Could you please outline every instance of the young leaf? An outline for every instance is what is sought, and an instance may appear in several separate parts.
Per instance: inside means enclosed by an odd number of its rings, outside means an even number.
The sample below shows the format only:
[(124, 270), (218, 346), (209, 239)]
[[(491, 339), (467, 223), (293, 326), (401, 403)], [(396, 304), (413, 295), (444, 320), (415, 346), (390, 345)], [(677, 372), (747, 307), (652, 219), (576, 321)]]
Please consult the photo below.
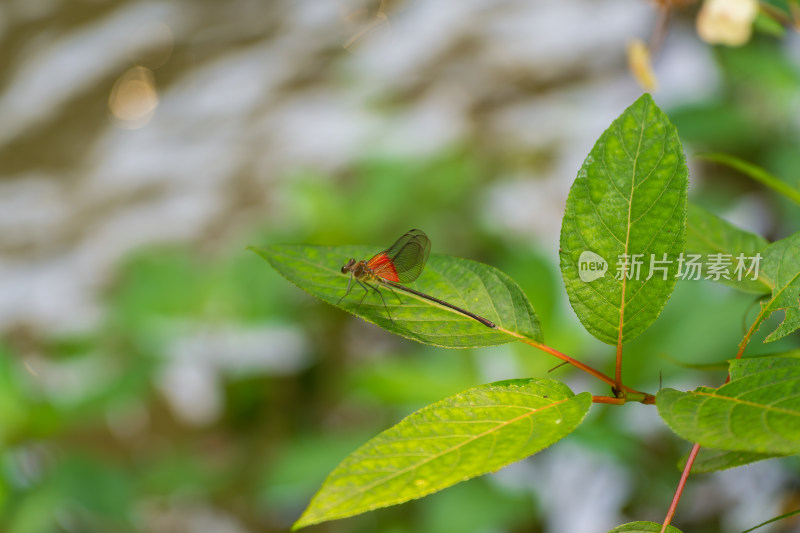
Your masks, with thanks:
[[(678, 366), (689, 369), (698, 370), (721, 370), (730, 369), (732, 378), (735, 378), (739, 372), (752, 373), (757, 370), (773, 368), (777, 365), (788, 366), (794, 364), (790, 361), (784, 363), (780, 362), (783, 358), (800, 359), (800, 349), (777, 353), (753, 356), (738, 360), (722, 361), (715, 363), (696, 364), (683, 362), (672, 357), (667, 354), (659, 354), (660, 357)], [(753, 371), (748, 371), (744, 369), (751, 369), (752, 367)]]
[(372, 439), (344, 460), (328, 477), (303, 514), (293, 527), (298, 528), (325, 521), (349, 516), (419, 498), (470, 478), (493, 471), (540, 451), (572, 432), (583, 419), (592, 404), (591, 393), (582, 393), (576, 396), (562, 383), (548, 379), (525, 379), (504, 381), (476, 387), (423, 408)]
[[(698, 275), (702, 279), (711, 279), (745, 292), (760, 294), (769, 294), (772, 290), (774, 282), (768, 278), (761, 268), (755, 277), (755, 271), (736, 273), (737, 258), (740, 254), (748, 260), (766, 248), (769, 243), (761, 236), (741, 229), (708, 211), (696, 205), (689, 203), (686, 248), (686, 255), (694, 254), (702, 256), (703, 271)], [(730, 262), (719, 276), (709, 273), (707, 263), (708, 258), (716, 254), (722, 254), (730, 259)], [(750, 261), (745, 261), (746, 268), (750, 266)]]
[(757, 525), (742, 532), (743, 533), (749, 533), (764, 526), (774, 522), (800, 514), (800, 509), (796, 509), (782, 514), (778, 516), (772, 518)]
[[(679, 255), (684, 249), (685, 237), (688, 173), (676, 129), (646, 93), (624, 112), (601, 136), (585, 161), (570, 191), (561, 231), (561, 270), (571, 305), (584, 326), (599, 339), (610, 344), (627, 341), (641, 333), (656, 319), (674, 289)], [(664, 268), (651, 270), (651, 259), (658, 262), (652, 266)]]
[[(738, 467), (755, 462), (781, 456), (774, 454), (764, 454), (749, 452), (719, 450), (701, 447), (691, 469), (691, 474), (708, 473)], [(683, 471), (689, 454), (688, 452), (682, 456), (677, 465), (678, 470)]]
[[(610, 533), (660, 533), (661, 531), (662, 525), (657, 523), (651, 522), (639, 521), (621, 525), (607, 532)], [(667, 533), (680, 533), (682, 532), (670, 524), (665, 531)]]
[(788, 455), (800, 453), (800, 397), (797, 393), (800, 388), (800, 365), (790, 362), (798, 359), (758, 357), (758, 363), (731, 366), (731, 381), (717, 389), (702, 387), (690, 392), (683, 392), (672, 389), (664, 389), (658, 393), (656, 402), (660, 415), (675, 433), (688, 440), (714, 449), (765, 454)]
[(796, 203), (800, 204), (800, 190), (793, 187), (759, 167), (740, 159), (730, 155), (722, 153), (707, 153), (705, 154), (695, 154), (695, 157), (726, 165), (739, 171), (753, 179), (772, 189), (785, 197), (791, 199)]
[[(512, 336), (484, 325), (457, 312), (401, 291), (379, 287), (383, 299), (374, 291), (367, 292), (354, 282), (351, 293), (339, 302), (347, 289), (349, 276), (341, 273), (341, 267), (349, 258), (368, 259), (379, 250), (361, 246), (330, 246), (282, 245), (251, 249), (266, 259), (276, 270), (290, 281), (319, 299), (348, 311), (391, 332), (422, 343), (445, 347), (458, 348), (496, 345), (516, 340)], [(539, 320), (523, 291), (510, 277), (493, 267), (465, 259), (431, 254), (423, 273), (413, 285), (415, 289), (460, 307), (492, 321), (498, 326), (537, 341), (542, 341)]]
[(780, 309), (785, 309), (785, 318), (779, 326), (765, 338), (765, 343), (777, 340), (800, 328), (800, 231), (790, 236), (772, 244), (764, 250), (762, 266), (765, 274), (774, 280), (771, 298), (762, 304), (761, 320), (766, 319), (774, 312)]

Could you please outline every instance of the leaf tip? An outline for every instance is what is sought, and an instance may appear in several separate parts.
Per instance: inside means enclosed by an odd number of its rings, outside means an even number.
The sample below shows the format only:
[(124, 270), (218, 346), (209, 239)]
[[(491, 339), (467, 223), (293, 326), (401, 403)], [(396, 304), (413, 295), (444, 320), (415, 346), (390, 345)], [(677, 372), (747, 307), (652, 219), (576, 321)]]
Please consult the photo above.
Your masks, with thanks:
[(249, 245), (245, 247), (245, 250), (250, 251), (258, 255), (265, 260), (270, 261), (271, 255), (270, 246), (263, 246)]
[(317, 516), (315, 517), (311, 511), (314, 503), (313, 499), (310, 505), (306, 508), (298, 519), (291, 525), (290, 531), (297, 531), (301, 529), (306, 527), (324, 522), (327, 519)]

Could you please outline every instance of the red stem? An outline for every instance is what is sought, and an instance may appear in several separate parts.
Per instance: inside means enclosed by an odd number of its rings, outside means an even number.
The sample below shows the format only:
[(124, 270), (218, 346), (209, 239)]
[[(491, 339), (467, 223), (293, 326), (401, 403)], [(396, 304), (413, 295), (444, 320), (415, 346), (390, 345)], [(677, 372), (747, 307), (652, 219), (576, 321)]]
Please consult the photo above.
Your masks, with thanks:
[(700, 445), (695, 443), (692, 448), (689, 455), (677, 488), (665, 519), (662, 526), (661, 533), (665, 533), (676, 511), (676, 509), (681, 497), (694, 462), (700, 449)]
[[(615, 380), (603, 373), (547, 345), (538, 342), (517, 333), (498, 326), (498, 331), (501, 331), (518, 339), (523, 342), (550, 354), (586, 372), (613, 387), (616, 387)], [(630, 393), (643, 396), (642, 403), (646, 403), (650, 404), (655, 403), (655, 397), (646, 393), (641, 392), (623, 385), (616, 390), (623, 390)], [(623, 401), (618, 403), (625, 403), (623, 398)], [(611, 403), (609, 402), (600, 402), (603, 403)]]
[[(615, 394), (621, 393), (623, 389), (621, 372), (622, 364), (623, 334), (626, 285), (626, 275), (623, 270), (622, 279), (622, 296), (620, 306), (620, 317), (618, 333), (618, 338), (616, 354), (615, 375), (615, 381), (614, 386), (615, 390)], [(626, 254), (627, 252), (627, 244), (626, 246)]]
[(622, 382), (621, 367), (622, 369), (622, 350), (621, 329), (620, 332), (620, 338), (617, 347), (616, 359), (615, 370), (615, 381), (614, 386), (616, 391), (622, 391), (623, 387)]
[(615, 404), (620, 405), (624, 404), (626, 402), (626, 398), (622, 397), (603, 396), (599, 396), (593, 395), (592, 399), (593, 403)]
[(545, 345), (514, 332), (498, 326), (498, 330), (515, 337), (523, 342), (548, 353), (590, 374), (604, 382), (612, 386), (614, 385), (614, 380), (601, 372), (562, 353), (549, 346)]
[(657, 21), (649, 45), (649, 49), (651, 57), (655, 57), (659, 52), (665, 36), (668, 30), (671, 7), (669, 4), (663, 4), (659, 6)]
[[(661, 533), (665, 532), (673, 517), (687, 480), (692, 466), (701, 446), (696, 442), (692, 448), (682, 475), (666, 517), (662, 527)], [(764, 307), (740, 342), (735, 359), (740, 359), (753, 334), (754, 334), (762, 319), (764, 312)], [(730, 380), (730, 374), (729, 372), (724, 384), (727, 384)]]

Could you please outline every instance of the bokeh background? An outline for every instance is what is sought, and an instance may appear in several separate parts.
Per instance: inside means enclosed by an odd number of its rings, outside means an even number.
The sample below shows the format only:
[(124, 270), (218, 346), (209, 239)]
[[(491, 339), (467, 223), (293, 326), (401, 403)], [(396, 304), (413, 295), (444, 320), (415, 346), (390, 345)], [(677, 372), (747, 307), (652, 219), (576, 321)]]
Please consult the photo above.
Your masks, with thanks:
[[(244, 246), (277, 243), (373, 244), (378, 251), (411, 227), (425, 228), (437, 251), (494, 264), (517, 279), (542, 319), (547, 343), (610, 373), (614, 351), (583, 332), (566, 299), (557, 265), (558, 236), (568, 187), (598, 135), (642, 92), (627, 70), (625, 48), (631, 38), (649, 39), (659, 17), (656, 5), (642, 0), (394, 0), (144, 1), (122, 0), (3, 0), (0, 14), (0, 531), (11, 533), (69, 532), (268, 532), (288, 530), (331, 468), (361, 443), (425, 404), (493, 379), (548, 375), (595, 394), (608, 394), (603, 385), (558, 365), (558, 361), (521, 344), (474, 350), (441, 350), (405, 341), (315, 300), (283, 279)], [(308, 529), (323, 532), (600, 532), (631, 519), (662, 521), (679, 476), (675, 463), (688, 447), (663, 427), (652, 407), (596, 407), (577, 433), (533, 458), (418, 501)], [(693, 199), (740, 225), (774, 239), (800, 230), (799, 208), (732, 171), (693, 159), (694, 152), (720, 149), (763, 166), (796, 187), (800, 178), (800, 38), (760, 34), (742, 48), (712, 47), (697, 39), (692, 6), (675, 12), (654, 67), (660, 83), (654, 97), (675, 123), (687, 147)], [(680, 282), (660, 321), (626, 348), (625, 380), (639, 390), (721, 384), (725, 373), (712, 365), (733, 356), (754, 298), (705, 282)], [(786, 459), (692, 479), (674, 523), (688, 532), (737, 532), (799, 505), (799, 464)], [(751, 354), (799, 347), (796, 335), (768, 347), (754, 341)], [(762, 531), (799, 531), (786, 520)]]

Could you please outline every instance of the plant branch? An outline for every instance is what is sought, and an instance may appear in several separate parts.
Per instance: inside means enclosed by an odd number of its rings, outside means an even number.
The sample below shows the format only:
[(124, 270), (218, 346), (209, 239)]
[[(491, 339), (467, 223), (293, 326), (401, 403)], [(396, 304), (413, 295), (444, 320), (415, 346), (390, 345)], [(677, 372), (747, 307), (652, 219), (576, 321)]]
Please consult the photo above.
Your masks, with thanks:
[[(661, 533), (665, 532), (673, 517), (680, 499), (693, 464), (700, 449), (700, 444), (695, 443), (689, 455), (680, 480), (661, 530)], [(764, 314), (764, 307), (762, 309), (745, 335), (739, 345), (735, 359), (740, 359), (746, 347), (760, 324)], [(730, 380), (730, 371), (724, 383), (727, 384)]]
[(593, 395), (592, 399), (593, 403), (600, 403), (621, 405), (627, 402), (625, 397), (601, 396)]
[[(498, 330), (516, 338), (522, 342), (532, 346), (552, 355), (578, 368), (599, 379), (612, 387), (616, 387), (615, 380), (596, 369), (560, 352), (549, 346), (541, 343), (517, 333), (498, 326)], [(648, 404), (655, 404), (655, 396), (638, 391), (629, 387), (623, 385), (616, 390), (623, 390), (627, 393), (631, 393), (632, 397), (641, 396), (635, 400)], [(625, 403), (624, 399), (619, 403)], [(611, 402), (601, 402), (605, 404)]]
[(626, 392), (625, 396), (611, 396), (593, 395), (593, 403), (600, 403), (622, 405), (628, 402), (634, 401), (648, 405), (655, 405), (656, 397), (648, 393), (632, 392)]
[(658, 16), (656, 24), (649, 43), (649, 49), (652, 57), (658, 54), (668, 30), (670, 16), (671, 6), (667, 4), (658, 5)]
[(613, 387), (615, 383), (613, 379), (601, 372), (569, 356), (558, 351), (551, 347), (519, 334), (498, 326), (498, 330), (515, 337), (525, 343), (548, 353), (590, 374)]
[(695, 443), (692, 448), (683, 471), (677, 488), (665, 519), (662, 525), (661, 533), (665, 533), (675, 513), (694, 462), (700, 449), (700, 444)]

